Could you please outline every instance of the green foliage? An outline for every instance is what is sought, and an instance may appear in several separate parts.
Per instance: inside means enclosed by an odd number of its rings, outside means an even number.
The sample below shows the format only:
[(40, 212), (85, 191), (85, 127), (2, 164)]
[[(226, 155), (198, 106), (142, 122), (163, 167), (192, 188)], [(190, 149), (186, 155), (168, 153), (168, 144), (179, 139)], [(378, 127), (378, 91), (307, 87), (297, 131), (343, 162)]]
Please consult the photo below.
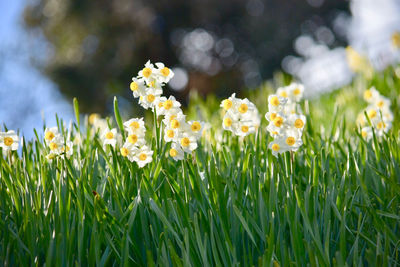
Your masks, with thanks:
[[(275, 158), (267, 148), (269, 137), (265, 132), (265, 119), (257, 134), (241, 140), (225, 132), (218, 138), (221, 121), (218, 111), (219, 100), (212, 96), (204, 100), (193, 95), (189, 115), (209, 121), (213, 126), (202, 139), (197, 150), (181, 162), (175, 162), (156, 149), (156, 142), (151, 142), (155, 153), (153, 162), (141, 169), (111, 149), (111, 155), (104, 151), (97, 134), (92, 139), (89, 130), (80, 134), (87, 137), (78, 151), (69, 159), (58, 159), (49, 164), (44, 156), (48, 151), (39, 137), (31, 142), (24, 142), (20, 155), (0, 159), (0, 261), (5, 265), (70, 265), (181, 266), (185, 265), (202, 266), (279, 266), (304, 265), (319, 266), (335, 265), (398, 266), (400, 262), (400, 163), (398, 111), (399, 80), (385, 73), (376, 77), (379, 90), (391, 97), (396, 122), (390, 133), (379, 140), (364, 142), (354, 125), (355, 116), (364, 105), (360, 97), (365, 81), (359, 79), (352, 85), (326, 96), (308, 101), (303, 107), (307, 117), (307, 124), (303, 135), (304, 145), (292, 156), (288, 153)], [(266, 98), (273, 88), (269, 84), (248, 94), (263, 114), (266, 110)], [(115, 116), (120, 127), (121, 121), (116, 100), (114, 100)], [(75, 111), (79, 118), (78, 104), (74, 100)], [(161, 150), (165, 152), (165, 145), (160, 141)]]

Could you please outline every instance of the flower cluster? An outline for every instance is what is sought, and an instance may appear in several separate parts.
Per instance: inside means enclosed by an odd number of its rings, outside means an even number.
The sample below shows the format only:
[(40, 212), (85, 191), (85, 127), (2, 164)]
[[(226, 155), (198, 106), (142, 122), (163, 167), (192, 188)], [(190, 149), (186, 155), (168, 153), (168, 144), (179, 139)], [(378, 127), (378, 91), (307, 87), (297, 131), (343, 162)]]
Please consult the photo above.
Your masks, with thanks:
[[(359, 114), (357, 120), (357, 124), (362, 127), (361, 132), (363, 139), (370, 140), (373, 136), (372, 132), (372, 128), (374, 128), (375, 132), (378, 137), (383, 136), (391, 128), (393, 119), (393, 114), (390, 109), (391, 101), (387, 98), (383, 96), (373, 87), (364, 92), (364, 100), (369, 103), (368, 107)], [(367, 126), (367, 121), (365, 116), (365, 112), (372, 125)]]
[(121, 156), (128, 158), (131, 162), (135, 161), (140, 168), (153, 161), (152, 160), (153, 151), (146, 145), (145, 137), (146, 129), (144, 123), (143, 118), (133, 118), (123, 123), (124, 129), (127, 133), (127, 137), (124, 144), (120, 149)]
[(256, 132), (260, 124), (260, 117), (257, 109), (255, 105), (246, 98), (244, 99), (236, 98), (234, 93), (229, 98), (222, 101), (220, 105), (223, 109), (225, 113), (223, 119), (222, 125), (224, 130), (227, 130), (238, 136), (242, 136), (243, 137)]
[(64, 138), (59, 132), (57, 127), (53, 127), (51, 128), (46, 128), (44, 134), (44, 140), (46, 145), (49, 149), (51, 151), (47, 154), (46, 159), (50, 160), (54, 159), (59, 156), (64, 157), (65, 155), (68, 159), (73, 153), (73, 143), (69, 140), (67, 138), (66, 142)]
[(168, 98), (162, 95), (163, 92), (162, 87), (173, 77), (174, 73), (162, 63), (155, 63), (156, 68), (149, 60), (143, 69), (139, 71), (138, 76), (133, 78), (130, 87), (135, 98), (139, 98), (139, 104), (146, 109), (151, 109), (158, 116), (163, 116), (164, 134), (164, 140), (167, 142), (172, 142), (169, 154), (174, 160), (182, 160), (184, 157), (184, 153), (190, 153), (197, 148), (197, 140), (201, 137), (204, 127), (204, 123), (199, 121), (186, 121), (186, 116), (182, 113), (181, 105), (172, 95)]
[(305, 116), (301, 114), (301, 111), (298, 103), (301, 99), (303, 94), (304, 88), (302, 85), (294, 83), (286, 87), (279, 88), (276, 95), (270, 95), (268, 98), (268, 111), (264, 117), (269, 121), (267, 128), (267, 130), (274, 139), (269, 145), (269, 147), (272, 151), (273, 155), (277, 156), (278, 153), (282, 153), (288, 151), (296, 151), (302, 144), (302, 134), (306, 120)]
[(0, 132), (0, 147), (2, 148), (3, 154), (3, 155), (7, 155), (10, 151), (14, 151), (18, 149), (19, 145), (19, 138), (17, 134), (12, 130), (10, 130), (6, 132)]
[(148, 61), (143, 69), (139, 71), (138, 76), (133, 78), (131, 83), (130, 88), (135, 98), (139, 98), (139, 103), (143, 108), (147, 109), (151, 108), (153, 111), (155, 107), (159, 103), (161, 96), (163, 92), (162, 88), (174, 75), (173, 71), (166, 67), (165, 67), (163, 63), (155, 63), (156, 67)]

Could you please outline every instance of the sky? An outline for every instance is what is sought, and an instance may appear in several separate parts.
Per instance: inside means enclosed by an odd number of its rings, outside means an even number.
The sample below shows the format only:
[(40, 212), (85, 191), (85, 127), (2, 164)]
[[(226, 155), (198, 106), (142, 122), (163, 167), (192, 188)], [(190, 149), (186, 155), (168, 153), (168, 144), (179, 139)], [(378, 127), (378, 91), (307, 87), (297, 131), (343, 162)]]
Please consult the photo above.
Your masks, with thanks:
[(40, 129), (46, 123), (47, 126), (54, 126), (56, 123), (55, 115), (56, 113), (68, 123), (73, 117), (73, 112), (71, 104), (64, 99), (59, 92), (56, 86), (43, 75), (33, 64), (31, 58), (32, 53), (43, 53), (44, 56), (52, 50), (41, 40), (37, 40), (30, 38), (27, 32), (23, 29), (21, 13), (27, 1), (19, 0), (0, 0), (0, 8), (3, 12), (0, 18), (0, 127), (4, 131), (4, 123), (8, 129), (20, 130), (22, 135), (29, 139), (34, 136), (33, 128)]

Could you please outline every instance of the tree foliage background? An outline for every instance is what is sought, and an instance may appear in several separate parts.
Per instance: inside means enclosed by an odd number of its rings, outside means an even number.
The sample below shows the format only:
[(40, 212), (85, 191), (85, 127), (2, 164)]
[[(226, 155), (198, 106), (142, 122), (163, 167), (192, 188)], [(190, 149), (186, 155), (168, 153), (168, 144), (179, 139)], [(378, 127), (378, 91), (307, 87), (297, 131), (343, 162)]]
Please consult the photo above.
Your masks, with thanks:
[[(189, 81), (183, 91), (170, 91), (166, 94), (173, 94), (183, 102), (190, 90), (197, 90), (202, 94), (213, 92), (220, 96), (224, 96), (247, 87), (254, 87), (272, 75), (273, 71), (279, 68), (283, 57), (293, 52), (293, 40), (301, 34), (314, 34), (315, 29), (322, 25), (331, 26), (332, 20), (339, 11), (348, 11), (348, 2), (332, 0), (249, 0), (157, 0), (151, 1), (131, 0), (39, 0), (31, 3), (26, 7), (24, 14), (25, 25), (33, 33), (42, 33), (49, 44), (44, 63), (36, 64), (49, 78), (57, 84), (63, 94), (69, 97), (78, 97), (83, 106), (83, 111), (106, 113), (113, 95), (129, 98), (130, 94), (128, 87), (131, 79), (149, 58), (153, 62), (161, 61), (172, 67), (183, 67), (188, 73)], [(337, 37), (331, 47), (339, 44), (344, 41)]]

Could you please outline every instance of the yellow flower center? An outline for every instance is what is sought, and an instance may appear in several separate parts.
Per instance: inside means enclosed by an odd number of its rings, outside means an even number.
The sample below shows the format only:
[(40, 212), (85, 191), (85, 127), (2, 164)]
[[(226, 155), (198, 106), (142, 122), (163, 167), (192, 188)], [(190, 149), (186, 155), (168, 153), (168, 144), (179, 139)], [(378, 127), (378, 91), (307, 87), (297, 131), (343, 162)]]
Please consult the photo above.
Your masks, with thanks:
[(164, 104), (163, 102), (159, 102), (158, 105), (159, 108), (162, 108)]
[(138, 84), (135, 82), (131, 82), (130, 87), (131, 91), (137, 91), (138, 89)]
[(155, 80), (154, 80), (150, 82), (149, 85), (149, 86), (154, 88), (156, 84)]
[(280, 104), (279, 100), (277, 96), (275, 96), (270, 99), (270, 104), (274, 106), (278, 106)]
[(378, 107), (381, 108), (384, 106), (384, 101), (380, 100), (377, 104)]
[(114, 136), (115, 135), (111, 132), (109, 132), (105, 135), (106, 139), (112, 139)]
[(241, 131), (244, 133), (247, 133), (249, 131), (249, 127), (245, 125), (241, 127)]
[(184, 147), (186, 147), (190, 145), (190, 141), (188, 137), (185, 137), (181, 139), (181, 145)]
[(226, 127), (230, 127), (232, 125), (232, 121), (231, 118), (225, 118), (223, 122)]
[(362, 137), (365, 138), (367, 137), (367, 132), (363, 130), (361, 133)]
[(164, 69), (160, 69), (162, 70), (160, 71), (163, 76), (167, 77), (170, 73), (170, 69), (166, 67), (162, 68)]
[(145, 161), (147, 159), (147, 155), (145, 153), (141, 153), (139, 156), (139, 158), (141, 161)]
[(133, 121), (130, 125), (130, 127), (134, 130), (141, 128), (140, 127), (140, 126), (139, 122), (135, 121)]
[(293, 146), (295, 143), (295, 138), (293, 137), (289, 137), (286, 139), (286, 143), (290, 146)]
[(172, 100), (166, 100), (163, 105), (164, 107), (164, 109), (168, 110), (172, 108), (173, 107), (173, 103)]
[(14, 142), (12, 138), (10, 137), (5, 137), (4, 140), (4, 144), (7, 146), (11, 146)]
[(178, 154), (177, 150), (173, 148), (171, 148), (169, 152), (169, 155), (172, 157), (176, 157)]
[(176, 129), (180, 127), (180, 122), (178, 120), (174, 119), (171, 121), (171, 128)]
[(271, 148), (273, 149), (271, 150), (278, 151), (279, 151), (280, 147), (278, 144), (273, 144)]
[(281, 127), (283, 123), (283, 118), (281, 117), (277, 117), (273, 120), (273, 124), (277, 127)]
[(90, 124), (94, 124), (95, 120), (99, 119), (100, 117), (100, 115), (96, 113), (92, 113), (91, 115), (90, 113), (88, 120)]
[(369, 118), (372, 118), (376, 117), (377, 113), (376, 110), (370, 110), (367, 115), (368, 115)]
[(271, 121), (275, 119), (277, 116), (277, 114), (275, 113), (271, 113), (270, 115), (270, 119)]
[(304, 122), (300, 119), (296, 119), (294, 123), (294, 126), (299, 129), (303, 127), (304, 126)]
[(223, 101), (223, 107), (225, 110), (229, 110), (232, 106), (233, 104), (231, 100), (227, 99), (226, 99), (224, 100)]
[(142, 71), (143, 76), (146, 78), (147, 78), (152, 74), (152, 70), (151, 69), (146, 67), (146, 69), (145, 67)]
[(371, 90), (366, 90), (364, 93), (364, 98), (366, 99), (370, 99), (372, 97), (372, 93)]
[(138, 139), (137, 135), (133, 134), (128, 136), (128, 140), (131, 144), (135, 144), (136, 143)]
[(276, 131), (272, 131), (273, 136), (274, 135), (277, 135), (279, 133)]
[(298, 95), (302, 92), (301, 91), (299, 88), (295, 88), (297, 89), (294, 89), (293, 94), (297, 96)]
[(125, 157), (129, 154), (129, 150), (126, 148), (125, 147), (121, 148), (120, 152), (121, 150), (121, 154), (124, 158)]
[(393, 46), (397, 47), (395, 48), (400, 48), (400, 32), (395, 32), (392, 36), (392, 38), (391, 36)]
[(192, 123), (191, 128), (192, 131), (197, 132), (201, 129), (201, 124), (198, 122), (196, 121)]
[(248, 106), (247, 105), (243, 103), (244, 104), (242, 104), (239, 106), (238, 111), (243, 114), (247, 112), (248, 108)]
[(56, 143), (52, 142), (49, 144), (50, 149), (53, 150), (57, 149), (58, 147), (58, 145)]
[(167, 130), (166, 135), (167, 133), (167, 137), (171, 138), (175, 137), (173, 136), (175, 135), (173, 130)]
[(287, 92), (286, 91), (282, 91), (280, 94), (280, 96), (284, 97), (288, 97)]
[(155, 100), (155, 96), (151, 94), (150, 94), (148, 95), (147, 96), (147, 101), (151, 103)]
[(386, 124), (384, 122), (380, 122), (377, 124), (377, 128), (380, 129), (381, 129), (385, 128)]
[(55, 137), (54, 133), (49, 131), (49, 133), (48, 131), (45, 135), (45, 139), (49, 141), (50, 141)]

